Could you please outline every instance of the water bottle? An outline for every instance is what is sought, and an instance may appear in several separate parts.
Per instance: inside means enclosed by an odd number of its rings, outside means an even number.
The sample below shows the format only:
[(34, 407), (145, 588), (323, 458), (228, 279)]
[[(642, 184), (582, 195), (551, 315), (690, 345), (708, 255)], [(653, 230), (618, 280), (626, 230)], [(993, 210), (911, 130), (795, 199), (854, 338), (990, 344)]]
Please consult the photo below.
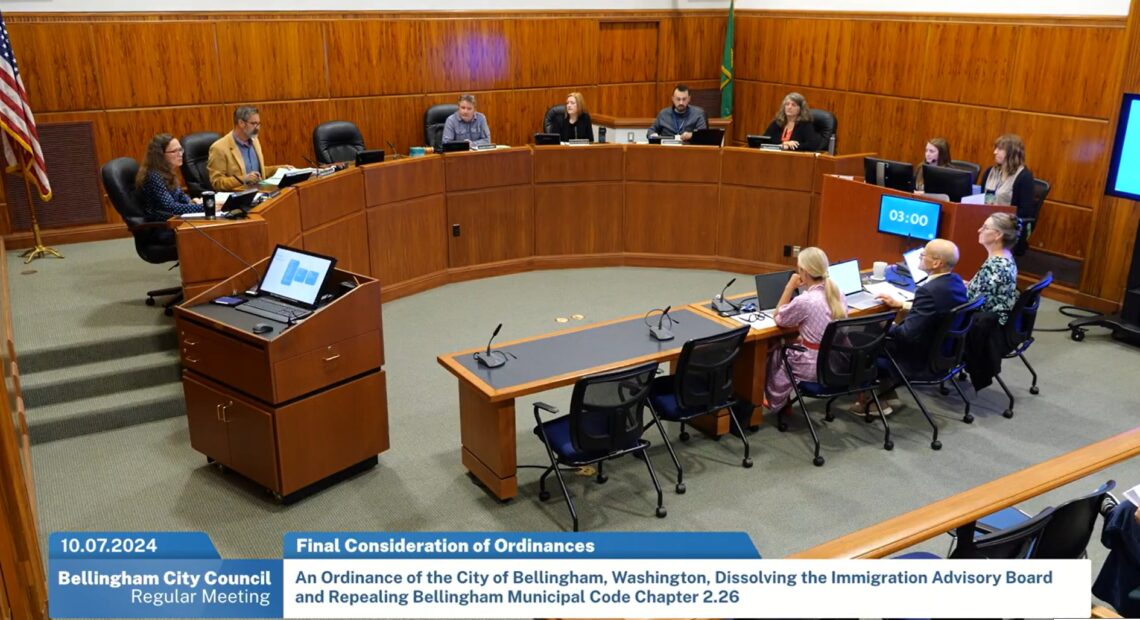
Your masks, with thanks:
[(598, 131), (599, 140), (597, 141), (600, 143), (606, 143), (606, 139), (607, 129), (606, 127), (600, 127)]
[(835, 145), (836, 139), (834, 134), (829, 137), (827, 152), (831, 156), (835, 156)]

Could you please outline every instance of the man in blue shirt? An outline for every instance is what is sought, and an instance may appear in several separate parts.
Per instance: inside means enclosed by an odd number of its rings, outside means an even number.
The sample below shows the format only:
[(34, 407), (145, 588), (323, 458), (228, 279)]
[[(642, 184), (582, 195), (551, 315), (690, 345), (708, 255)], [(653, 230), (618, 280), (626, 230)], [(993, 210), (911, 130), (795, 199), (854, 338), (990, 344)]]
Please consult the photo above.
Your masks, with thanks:
[(482, 145), (491, 144), (491, 137), (486, 118), (483, 114), (476, 111), (476, 98), (470, 94), (463, 94), (458, 100), (459, 110), (447, 118), (444, 125), (442, 140), (444, 142), (466, 141), (473, 145)]
[(673, 105), (660, 111), (653, 124), (648, 131), (648, 137), (677, 138), (683, 141), (689, 141), (694, 131), (708, 127), (705, 111), (701, 107), (689, 105), (691, 98), (688, 87), (683, 84), (678, 84), (673, 92), (672, 99)]

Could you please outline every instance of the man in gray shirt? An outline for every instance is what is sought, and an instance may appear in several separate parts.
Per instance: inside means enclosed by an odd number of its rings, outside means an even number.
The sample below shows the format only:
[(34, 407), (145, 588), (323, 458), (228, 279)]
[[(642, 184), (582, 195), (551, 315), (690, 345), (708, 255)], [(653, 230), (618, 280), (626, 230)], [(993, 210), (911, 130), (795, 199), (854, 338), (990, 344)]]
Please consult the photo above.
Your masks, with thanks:
[(491, 144), (491, 134), (485, 116), (481, 113), (476, 112), (476, 98), (470, 94), (465, 94), (460, 96), (458, 103), (460, 109), (447, 118), (444, 125), (442, 140), (444, 142), (466, 141), (473, 145), (482, 145)]
[(695, 130), (708, 128), (705, 112), (701, 107), (690, 105), (690, 95), (688, 87), (683, 84), (678, 84), (673, 92), (672, 99), (673, 105), (660, 111), (648, 132), (649, 137), (658, 136), (665, 138), (678, 138), (684, 141), (690, 141)]

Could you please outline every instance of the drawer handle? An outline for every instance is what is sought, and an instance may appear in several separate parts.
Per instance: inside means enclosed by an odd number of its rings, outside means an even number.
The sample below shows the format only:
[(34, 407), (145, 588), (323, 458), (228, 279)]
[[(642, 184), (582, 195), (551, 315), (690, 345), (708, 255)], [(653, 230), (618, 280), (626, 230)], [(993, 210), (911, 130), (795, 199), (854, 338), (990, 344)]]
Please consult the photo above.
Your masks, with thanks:
[(201, 360), (200, 359), (192, 357), (186, 354), (185, 358), (187, 362), (193, 363), (197, 363)]
[(325, 363), (326, 362), (330, 362), (340, 358), (341, 357), (339, 353), (330, 357), (324, 358)]
[(198, 341), (187, 338), (187, 339), (184, 340), (184, 343), (188, 346), (194, 346), (198, 344)]
[(223, 420), (221, 412), (221, 409), (222, 405), (217, 403), (216, 408), (216, 416), (219, 421)]
[(232, 402), (226, 405), (221, 405), (222, 421), (228, 423), (229, 421), (227, 413), (228, 406), (232, 405)]

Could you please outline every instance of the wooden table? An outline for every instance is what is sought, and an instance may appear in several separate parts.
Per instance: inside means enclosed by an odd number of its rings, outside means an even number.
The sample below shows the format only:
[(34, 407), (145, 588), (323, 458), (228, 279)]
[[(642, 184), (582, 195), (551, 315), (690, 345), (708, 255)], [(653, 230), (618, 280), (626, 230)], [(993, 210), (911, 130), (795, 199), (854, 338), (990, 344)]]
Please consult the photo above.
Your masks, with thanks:
[(515, 398), (571, 384), (584, 376), (650, 361), (674, 361), (687, 340), (722, 333), (728, 329), (722, 320), (703, 316), (688, 309), (674, 313), (681, 321), (674, 326), (675, 339), (659, 343), (650, 336), (641, 314), (505, 343), (495, 348), (513, 356), (504, 366), (494, 369), (480, 367), (471, 357), (481, 347), (438, 356), (436, 361), (458, 378), (463, 465), (497, 498), (504, 501), (517, 495)]

